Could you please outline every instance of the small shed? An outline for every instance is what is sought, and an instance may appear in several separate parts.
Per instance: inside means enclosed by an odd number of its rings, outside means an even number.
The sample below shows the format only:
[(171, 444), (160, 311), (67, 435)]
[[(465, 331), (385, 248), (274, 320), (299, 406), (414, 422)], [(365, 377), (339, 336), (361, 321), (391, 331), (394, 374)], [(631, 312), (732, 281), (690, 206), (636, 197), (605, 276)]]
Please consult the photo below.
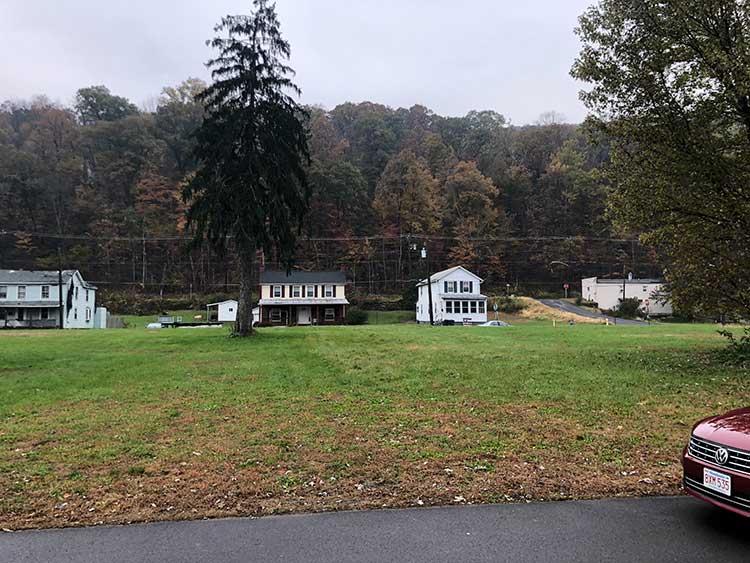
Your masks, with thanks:
[(234, 300), (228, 300), (223, 302), (208, 304), (207, 309), (207, 320), (211, 320), (211, 308), (217, 308), (217, 322), (234, 322), (236, 321), (238, 306), (238, 301)]

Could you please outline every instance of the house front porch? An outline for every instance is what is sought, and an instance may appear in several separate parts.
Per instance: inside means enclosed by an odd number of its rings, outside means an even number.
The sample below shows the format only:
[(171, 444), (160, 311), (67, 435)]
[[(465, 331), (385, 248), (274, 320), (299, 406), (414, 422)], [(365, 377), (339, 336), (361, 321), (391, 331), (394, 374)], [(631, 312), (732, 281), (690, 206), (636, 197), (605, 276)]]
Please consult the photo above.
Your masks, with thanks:
[(297, 326), (320, 325), (337, 325), (344, 324), (346, 317), (346, 304), (340, 303), (312, 304), (282, 304), (276, 303), (264, 304), (261, 299), (259, 326)]
[(14, 303), (12, 307), (5, 304), (0, 309), (0, 329), (58, 328), (59, 324), (59, 308), (50, 306), (47, 302), (42, 303), (24, 302), (23, 305)]

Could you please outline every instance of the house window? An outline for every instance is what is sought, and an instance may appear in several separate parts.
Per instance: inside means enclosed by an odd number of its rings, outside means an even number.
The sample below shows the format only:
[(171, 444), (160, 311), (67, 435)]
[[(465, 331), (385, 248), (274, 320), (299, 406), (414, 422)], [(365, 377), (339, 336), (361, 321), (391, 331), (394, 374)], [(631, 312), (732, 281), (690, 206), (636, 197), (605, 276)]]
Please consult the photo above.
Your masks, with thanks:
[(86, 322), (90, 322), (91, 318), (91, 310), (88, 306), (87, 308), (86, 306), (85, 317)]
[(480, 314), (484, 314), (485, 312), (485, 302), (483, 301), (479, 301), (478, 304), (478, 310)]
[(22, 300), (26, 299), (26, 286), (18, 286), (17, 292), (18, 298), (18, 300)]
[(472, 293), (472, 285), (473, 285), (471, 281), (462, 281), (461, 284), (461, 293)]
[(647, 286), (643, 286), (642, 289), (645, 294), (648, 290)]
[(85, 301), (88, 302), (89, 300), (89, 291), (87, 288), (85, 291)]
[(446, 313), (452, 314), (453, 312), (453, 302), (449, 300), (447, 301), (446, 302)]
[(280, 309), (272, 309), (270, 312), (270, 318), (271, 322), (276, 323), (280, 323), (282, 320), (282, 313)]
[(335, 320), (335, 312), (334, 308), (326, 308), (325, 310), (324, 317), (326, 321), (331, 321)]
[(471, 301), (470, 304), (471, 308), (471, 312), (472, 314), (476, 314), (477, 312), (477, 302), (475, 301)]
[(75, 290), (75, 298), (77, 301), (79, 293), (79, 289), (76, 285)]
[(301, 286), (293, 286), (292, 289), (292, 297), (295, 298), (300, 298), (302, 294), (301, 291), (302, 291)]
[(327, 285), (325, 286), (324, 287), (324, 297), (329, 298), (331, 298), (335, 295), (333, 294), (334, 290), (333, 286)]
[(469, 302), (467, 301), (463, 301), (462, 304), (462, 311), (464, 314), (468, 314), (469, 312)]
[(42, 308), (40, 314), (42, 320), (46, 320), (49, 319), (49, 310), (46, 308)]
[(280, 298), (282, 295), (282, 290), (281, 286), (273, 286), (273, 297), (276, 298)]
[(0, 299), (7, 299), (7, 286), (0, 286)]
[(45, 285), (43, 285), (41, 289), (41, 295), (42, 299), (49, 299), (50, 295), (50, 287)]
[(78, 319), (77, 308), (74, 308), (74, 319), (76, 320)]
[(315, 286), (306, 286), (306, 297), (311, 298), (315, 297)]

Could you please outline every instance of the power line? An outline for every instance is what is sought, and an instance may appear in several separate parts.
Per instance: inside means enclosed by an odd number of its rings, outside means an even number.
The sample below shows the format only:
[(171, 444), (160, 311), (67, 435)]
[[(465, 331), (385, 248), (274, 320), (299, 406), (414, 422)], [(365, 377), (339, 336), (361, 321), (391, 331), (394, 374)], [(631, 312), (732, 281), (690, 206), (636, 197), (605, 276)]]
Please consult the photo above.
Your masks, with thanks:
[[(573, 235), (555, 236), (520, 237), (470, 237), (465, 239), (454, 236), (440, 236), (404, 234), (400, 235), (384, 235), (337, 237), (300, 237), (297, 242), (358, 242), (400, 240), (414, 241), (417, 243), (423, 241), (449, 241), (464, 240), (472, 242), (594, 242), (640, 243), (639, 239), (629, 239), (605, 237), (586, 237)], [(27, 237), (58, 240), (73, 240), (97, 242), (102, 241), (111, 241), (137, 243), (148, 242), (184, 242), (193, 241), (194, 237), (176, 235), (172, 236), (106, 236), (47, 233), (40, 233), (20, 231), (0, 231), (0, 236), (8, 236)], [(227, 240), (232, 240), (231, 235)]]

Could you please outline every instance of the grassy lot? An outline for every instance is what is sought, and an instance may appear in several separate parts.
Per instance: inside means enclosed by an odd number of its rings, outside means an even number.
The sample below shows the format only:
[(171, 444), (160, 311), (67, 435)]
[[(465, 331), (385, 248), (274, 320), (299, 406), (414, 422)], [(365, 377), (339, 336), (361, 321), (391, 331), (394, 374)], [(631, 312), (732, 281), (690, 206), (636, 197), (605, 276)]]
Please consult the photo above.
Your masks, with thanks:
[(694, 419), (750, 402), (747, 373), (715, 365), (715, 352), (724, 344), (711, 325), (667, 325), (643, 327), (566, 326), (554, 329), (547, 323), (533, 321), (506, 329), (402, 325), (267, 329), (251, 340), (230, 339), (226, 329), (0, 332), (0, 529), (360, 508), (678, 493), (679, 455)]
[(375, 325), (386, 324), (415, 323), (415, 311), (367, 311), (368, 317), (368, 324)]

